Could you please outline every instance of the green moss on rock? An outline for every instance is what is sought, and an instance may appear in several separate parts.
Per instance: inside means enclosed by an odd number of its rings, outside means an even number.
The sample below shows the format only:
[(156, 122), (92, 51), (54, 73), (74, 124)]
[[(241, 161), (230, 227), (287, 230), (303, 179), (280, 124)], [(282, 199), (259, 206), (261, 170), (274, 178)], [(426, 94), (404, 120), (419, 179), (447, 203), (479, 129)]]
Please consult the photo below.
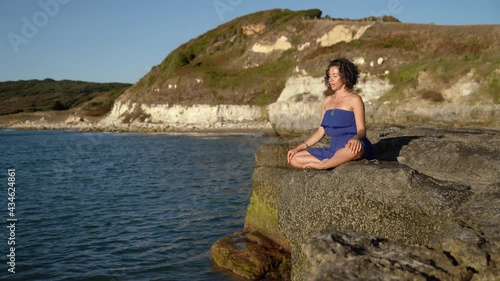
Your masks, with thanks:
[(289, 250), (290, 246), (289, 241), (286, 239), (278, 228), (278, 206), (276, 190), (274, 184), (267, 184), (268, 181), (272, 180), (272, 176), (265, 173), (262, 173), (260, 168), (256, 168), (253, 175), (253, 187), (249, 205), (247, 211), (245, 223), (245, 230), (250, 231), (255, 231), (263, 234), (285, 249)]
[(236, 274), (252, 280), (290, 280), (290, 254), (272, 241), (266, 237), (258, 233), (248, 232), (237, 232), (228, 237), (221, 238), (212, 246), (210, 251), (212, 260), (219, 266), (230, 270)]

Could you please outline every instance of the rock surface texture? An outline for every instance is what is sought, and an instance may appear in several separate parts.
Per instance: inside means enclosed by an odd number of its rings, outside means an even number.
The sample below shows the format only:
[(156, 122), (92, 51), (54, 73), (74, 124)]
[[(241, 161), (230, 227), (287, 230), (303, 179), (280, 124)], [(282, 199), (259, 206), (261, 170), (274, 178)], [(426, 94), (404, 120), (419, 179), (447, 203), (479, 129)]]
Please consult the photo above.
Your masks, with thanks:
[[(321, 171), (292, 169), (286, 161), (286, 152), (305, 139), (308, 135), (261, 146), (256, 154), (256, 166), (253, 176), (253, 187), (245, 224), (246, 231), (265, 235), (279, 247), (291, 253), (291, 280), (499, 280), (500, 272), (500, 132), (496, 130), (434, 127), (394, 127), (369, 128), (369, 137), (375, 145), (378, 159), (370, 161), (364, 160), (348, 163), (331, 170)], [(325, 139), (316, 146), (327, 144)]]

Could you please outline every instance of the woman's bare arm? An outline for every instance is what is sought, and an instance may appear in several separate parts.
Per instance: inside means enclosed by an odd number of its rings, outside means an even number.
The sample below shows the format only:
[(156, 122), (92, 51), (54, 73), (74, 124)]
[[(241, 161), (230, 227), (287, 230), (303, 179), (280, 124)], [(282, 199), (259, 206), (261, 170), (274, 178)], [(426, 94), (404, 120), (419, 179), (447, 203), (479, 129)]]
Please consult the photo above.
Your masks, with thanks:
[(331, 98), (330, 96), (324, 99), (321, 106), (322, 110), (318, 129), (305, 141), (293, 149), (288, 151), (287, 155), (288, 161), (289, 163), (293, 157), (297, 152), (308, 149), (311, 145), (312, 146), (318, 142), (324, 137), (325, 133), (324, 129), (321, 125), (326, 109), (326, 107), (329, 102)]
[(354, 114), (357, 131), (357, 134), (350, 140), (348, 142), (346, 146), (353, 153), (357, 153), (362, 150), (361, 142), (366, 136), (365, 113), (365, 109), (364, 104), (361, 97), (357, 95), (355, 95), (352, 100), (352, 109)]

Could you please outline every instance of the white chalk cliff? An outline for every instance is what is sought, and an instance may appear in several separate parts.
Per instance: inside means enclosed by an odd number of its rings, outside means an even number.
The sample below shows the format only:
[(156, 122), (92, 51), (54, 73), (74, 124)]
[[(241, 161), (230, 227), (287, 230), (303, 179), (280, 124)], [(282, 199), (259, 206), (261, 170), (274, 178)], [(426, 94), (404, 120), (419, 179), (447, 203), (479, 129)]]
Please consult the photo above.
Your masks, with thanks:
[(149, 105), (127, 102), (123, 103), (119, 100), (116, 101), (110, 114), (99, 123), (103, 126), (113, 125), (118, 126), (133, 112), (138, 112), (142, 119), (129, 120), (133, 123), (145, 123), (153, 125), (161, 124), (165, 127), (181, 129), (236, 129), (240, 128), (251, 129), (271, 129), (270, 125), (265, 115), (265, 110), (259, 106), (245, 105), (210, 105), (202, 104), (187, 106), (178, 105), (158, 104)]

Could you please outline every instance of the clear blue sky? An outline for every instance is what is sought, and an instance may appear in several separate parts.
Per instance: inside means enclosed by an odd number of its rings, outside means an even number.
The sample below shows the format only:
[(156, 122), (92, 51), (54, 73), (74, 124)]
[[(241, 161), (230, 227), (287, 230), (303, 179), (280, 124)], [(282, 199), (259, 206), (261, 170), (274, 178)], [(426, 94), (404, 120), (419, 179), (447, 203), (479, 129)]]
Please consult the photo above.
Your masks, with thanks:
[(0, 81), (52, 78), (58, 80), (65, 79), (100, 82), (125, 82), (134, 83), (147, 73), (151, 67), (160, 63), (169, 53), (180, 45), (234, 18), (258, 11), (276, 8), (284, 8), (295, 10), (318, 8), (322, 10), (324, 15), (355, 19), (375, 15), (387, 14), (395, 16), (403, 22), (444, 24), (449, 25), (482, 24), (500, 24), (500, 1), (496, 0), (310, 0), (142, 0), (0, 0)]

